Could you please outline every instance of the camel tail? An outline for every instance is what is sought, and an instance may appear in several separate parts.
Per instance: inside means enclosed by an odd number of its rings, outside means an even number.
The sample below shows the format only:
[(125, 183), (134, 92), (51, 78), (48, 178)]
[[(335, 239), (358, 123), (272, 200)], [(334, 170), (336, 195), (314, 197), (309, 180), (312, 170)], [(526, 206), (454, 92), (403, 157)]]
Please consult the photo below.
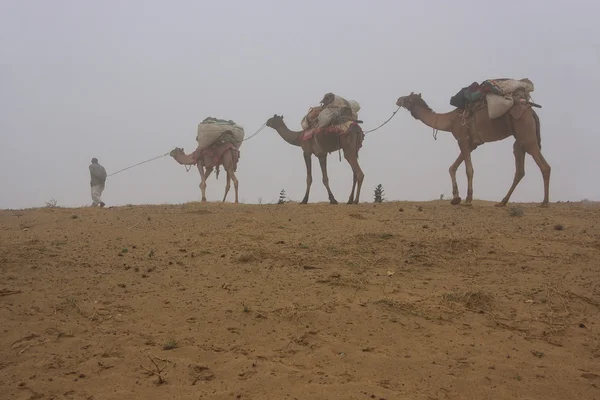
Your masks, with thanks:
[(215, 171), (216, 177), (217, 181), (219, 177), (220, 170), (219, 166), (216, 167), (216, 173)]
[(538, 145), (541, 151), (541, 135), (540, 122), (539, 117), (533, 109), (532, 110), (532, 111), (536, 126), (536, 134)]

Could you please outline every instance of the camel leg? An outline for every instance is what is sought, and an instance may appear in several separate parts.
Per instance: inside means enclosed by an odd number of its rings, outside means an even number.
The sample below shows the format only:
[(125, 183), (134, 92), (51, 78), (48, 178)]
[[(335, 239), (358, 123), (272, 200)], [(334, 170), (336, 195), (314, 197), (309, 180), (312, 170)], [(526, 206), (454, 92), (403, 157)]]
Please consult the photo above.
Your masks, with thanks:
[(306, 190), (305, 195), (303, 199), (300, 204), (307, 204), (308, 202), (311, 184), (312, 184), (312, 154), (310, 153), (304, 153), (304, 158), (306, 166), (307, 173), (306, 184)]
[(474, 171), (471, 158), (471, 149), (467, 139), (459, 143), (461, 150), (462, 155), (465, 163), (465, 167), (467, 178), (467, 195), (464, 203), (461, 204), (464, 206), (472, 206), (473, 188), (473, 179)]
[(360, 196), (361, 189), (364, 178), (364, 174), (360, 166), (356, 157), (351, 154), (349, 156), (345, 151), (345, 158), (352, 168), (356, 183), (357, 183), (356, 193), (356, 197), (354, 199), (353, 204), (358, 204)]
[(327, 190), (329, 199), (330, 200), (330, 204), (338, 204), (338, 203), (333, 194), (330, 188), (329, 184), (329, 180), (327, 172), (327, 155), (319, 157), (319, 160), (322, 172), (323, 179), (323, 183), (325, 186)]
[(551, 168), (543, 156), (539, 148), (536, 144), (525, 148), (526, 151), (531, 155), (538, 166), (542, 174), (544, 183), (544, 197), (543, 202), (539, 205), (544, 208), (549, 207), (549, 185), (551, 170)]
[(519, 183), (525, 175), (525, 151), (521, 144), (516, 140), (513, 146), (513, 150), (515, 161), (515, 173), (514, 177), (513, 182), (508, 192), (501, 202), (495, 205), (497, 207), (504, 207), (508, 202), (513, 192)]
[(234, 158), (233, 160), (234, 155), (232, 151), (229, 151), (224, 154), (223, 159), (223, 166), (227, 174), (226, 181), (225, 193), (223, 199), (223, 204), (226, 200), (226, 198), (230, 189), (230, 184), (232, 180), (234, 184), (235, 196), (235, 203), (238, 204), (238, 180), (235, 174), (234, 169), (235, 171), (234, 164)]
[(357, 177), (355, 173), (353, 171), (353, 181), (352, 190), (348, 200), (347, 204), (353, 204), (354, 200), (354, 196), (356, 185), (357, 187)]
[(230, 189), (231, 177), (230, 171), (226, 170), (226, 183), (224, 196), (222, 202), (224, 203), (226, 200), (227, 195)]
[(214, 168), (206, 168), (206, 171), (205, 169), (202, 165), (198, 164), (197, 167), (199, 171), (201, 180), (201, 182), (199, 186), (202, 194), (202, 200), (201, 198), (202, 203), (207, 201), (205, 191), (206, 193), (206, 185), (207, 187), (206, 181), (213, 169)]
[(463, 162), (464, 158), (461, 152), (453, 164), (450, 166), (449, 171), (451, 178), (453, 199), (452, 197), (451, 204), (456, 205), (460, 204), (462, 200), (459, 195), (459, 190), (456, 178), (456, 173), (461, 163)]
[(549, 207), (549, 185), (551, 170), (551, 168), (543, 156), (541, 152), (539, 134), (539, 119), (533, 110), (532, 111), (531, 118), (525, 118), (525, 115), (518, 120), (515, 121), (511, 119), (512, 127), (516, 138), (520, 143), (526, 152), (530, 154), (538, 166), (542, 174), (544, 183), (544, 199), (540, 206), (545, 207)]
[[(358, 147), (357, 133), (353, 136), (349, 135), (342, 143), (343, 153), (344, 151), (344, 157), (350, 166), (353, 172), (353, 185), (348, 204), (358, 204), (359, 202), (361, 188), (364, 180), (364, 174), (358, 162)], [(356, 198), (354, 195), (355, 185), (356, 187)]]
[(234, 186), (235, 196), (235, 203), (238, 204), (238, 187), (239, 183), (237, 178), (235, 174), (236, 173), (232, 171), (231, 174), (231, 178), (233, 182)]
[(226, 170), (227, 175), (226, 180), (226, 184), (225, 191), (223, 199), (223, 204), (226, 200), (227, 196), (230, 189), (230, 182), (233, 181), (235, 194), (235, 204), (238, 204), (238, 180), (233, 171), (234, 170)]

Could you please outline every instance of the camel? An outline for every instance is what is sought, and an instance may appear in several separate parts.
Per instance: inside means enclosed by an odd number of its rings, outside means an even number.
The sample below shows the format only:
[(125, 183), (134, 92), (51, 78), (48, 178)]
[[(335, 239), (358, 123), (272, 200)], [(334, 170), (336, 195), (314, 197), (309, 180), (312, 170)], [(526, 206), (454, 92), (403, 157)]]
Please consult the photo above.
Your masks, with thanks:
[(196, 165), (200, 174), (201, 182), (199, 186), (202, 194), (202, 202), (206, 202), (206, 181), (216, 167), (216, 177), (218, 180), (219, 172), (219, 166), (222, 164), (227, 174), (227, 178), (224, 196), (222, 202), (225, 202), (230, 188), (230, 183), (233, 179), (235, 194), (235, 203), (238, 204), (238, 180), (235, 174), (237, 167), (237, 161), (239, 157), (239, 151), (234, 147), (227, 148), (220, 156), (214, 156), (216, 151), (218, 155), (219, 145), (212, 145), (203, 152), (197, 151), (191, 154), (186, 155), (182, 148), (176, 148), (170, 152), (170, 156), (174, 158), (180, 165)]
[(463, 205), (472, 206), (473, 188), (473, 168), (470, 153), (483, 143), (499, 141), (514, 135), (515, 141), (513, 148), (516, 169), (512, 185), (506, 195), (495, 207), (504, 207), (508, 202), (514, 190), (525, 174), (524, 166), (525, 154), (530, 154), (540, 169), (543, 177), (544, 187), (544, 197), (541, 207), (549, 207), (549, 184), (551, 168), (541, 153), (541, 142), (539, 117), (531, 107), (531, 103), (516, 101), (511, 110), (501, 117), (494, 119), (489, 118), (487, 107), (481, 108), (475, 111), (473, 126), (479, 137), (480, 143), (471, 139), (467, 125), (460, 116), (461, 110), (457, 109), (447, 113), (437, 114), (429, 107), (419, 94), (411, 93), (411, 95), (400, 97), (395, 104), (410, 111), (412, 116), (435, 130), (451, 132), (458, 143), (461, 152), (449, 169), (452, 183), (453, 197), (451, 201), (451, 205), (457, 205), (461, 203), (456, 177), (456, 172), (461, 163), (465, 162), (468, 185), (467, 196)]
[(306, 192), (301, 204), (307, 204), (312, 182), (312, 155), (314, 155), (319, 159), (324, 185), (327, 190), (330, 204), (338, 204), (329, 186), (329, 180), (327, 172), (327, 154), (342, 149), (345, 158), (351, 167), (353, 172), (353, 185), (347, 204), (358, 204), (362, 185), (364, 178), (364, 174), (358, 162), (358, 153), (364, 139), (364, 135), (361, 128), (357, 125), (351, 126), (346, 134), (342, 135), (332, 134), (327, 134), (313, 135), (309, 140), (301, 140), (304, 131), (297, 132), (289, 130), (283, 120), (283, 116), (275, 115), (266, 122), (266, 126), (273, 128), (289, 144), (300, 147), (303, 151), (307, 171), (306, 188)]

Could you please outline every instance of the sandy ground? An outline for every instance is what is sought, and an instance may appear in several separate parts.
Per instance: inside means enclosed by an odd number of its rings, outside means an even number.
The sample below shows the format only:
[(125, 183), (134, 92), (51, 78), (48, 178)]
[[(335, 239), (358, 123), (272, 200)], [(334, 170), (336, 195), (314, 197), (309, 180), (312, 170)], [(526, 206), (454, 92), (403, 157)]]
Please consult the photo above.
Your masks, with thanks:
[(106, 209), (48, 209), (0, 212), (0, 399), (327, 399), (600, 399), (600, 205), (592, 203), (553, 204), (549, 210), (526, 204), (513, 211), (477, 201), (473, 210), (438, 202), (346, 205), (228, 205), (191, 203), (179, 206), (147, 206)]

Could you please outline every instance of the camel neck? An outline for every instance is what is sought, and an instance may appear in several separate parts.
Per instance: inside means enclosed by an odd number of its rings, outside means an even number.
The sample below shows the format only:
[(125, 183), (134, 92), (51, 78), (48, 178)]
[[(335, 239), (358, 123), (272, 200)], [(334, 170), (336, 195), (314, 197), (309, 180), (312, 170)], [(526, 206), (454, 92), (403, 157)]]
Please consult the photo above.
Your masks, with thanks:
[(436, 113), (430, 109), (422, 106), (416, 105), (412, 112), (413, 116), (418, 119), (426, 125), (434, 129), (444, 131), (450, 132), (452, 128), (453, 123), (457, 116), (457, 110), (447, 113), (442, 113), (440, 114)]
[(288, 143), (295, 146), (300, 146), (300, 138), (303, 132), (299, 132), (291, 131), (282, 121), (275, 129), (282, 138)]

